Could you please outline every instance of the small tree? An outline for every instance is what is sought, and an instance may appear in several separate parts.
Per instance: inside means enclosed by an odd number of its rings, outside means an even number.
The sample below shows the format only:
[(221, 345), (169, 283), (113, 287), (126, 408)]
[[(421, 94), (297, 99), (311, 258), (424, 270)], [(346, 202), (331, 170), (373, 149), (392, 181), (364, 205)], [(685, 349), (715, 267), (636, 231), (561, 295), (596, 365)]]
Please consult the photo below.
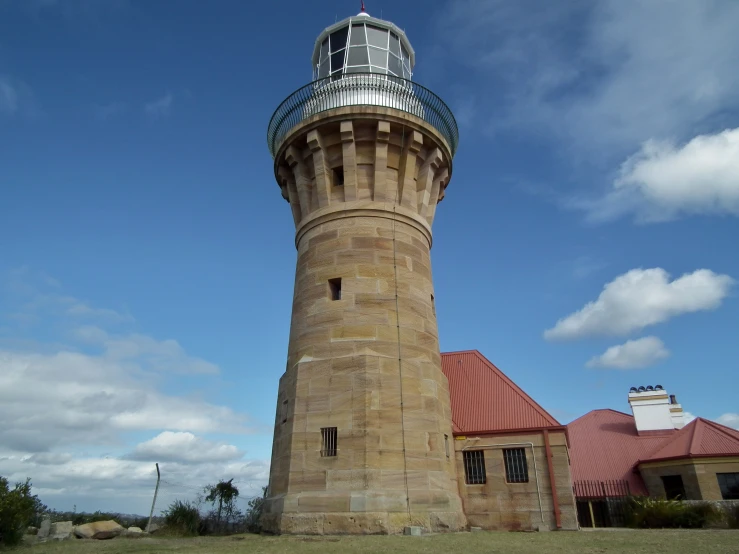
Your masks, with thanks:
[(229, 522), (238, 514), (238, 510), (236, 509), (235, 502), (239, 495), (239, 491), (237, 487), (232, 484), (233, 479), (226, 481), (221, 481), (216, 485), (208, 485), (204, 491), (206, 494), (205, 500), (214, 505), (217, 503), (216, 518), (217, 516), (216, 525), (217, 529), (221, 529), (222, 516), (225, 516), (225, 521)]
[(26, 528), (30, 525), (38, 522), (41, 516), (47, 509), (36, 496), (31, 494), (31, 482), (28, 478), (25, 483), (17, 483), (14, 489), (10, 489), (8, 480), (0, 475), (0, 545), (13, 546), (20, 543)]
[(266, 486), (262, 488), (262, 497), (256, 496), (248, 501), (248, 508), (246, 514), (245, 523), (247, 530), (252, 533), (257, 533), (261, 532), (261, 518), (263, 511), (264, 502), (267, 495), (267, 488)]

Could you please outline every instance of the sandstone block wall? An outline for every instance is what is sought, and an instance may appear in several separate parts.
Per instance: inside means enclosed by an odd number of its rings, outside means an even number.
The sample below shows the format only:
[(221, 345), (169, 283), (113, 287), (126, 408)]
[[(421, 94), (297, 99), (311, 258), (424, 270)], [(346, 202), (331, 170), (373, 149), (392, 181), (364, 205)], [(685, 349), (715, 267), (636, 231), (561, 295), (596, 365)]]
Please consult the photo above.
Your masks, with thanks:
[(642, 464), (638, 468), (647, 488), (650, 496), (659, 497), (665, 497), (665, 491), (662, 476), (681, 475), (686, 494), (686, 500), (723, 500), (717, 478), (717, 473), (739, 473), (739, 458), (697, 458)]
[[(543, 526), (550, 529), (556, 529), (553, 498), (543, 435), (539, 432), (534, 434), (510, 435), (488, 435), (477, 437), (468, 436), (455, 441), (455, 451), (459, 473), (459, 483), (464, 509), (470, 525), (492, 530), (533, 530)], [(569, 457), (564, 432), (551, 432), (550, 437), (556, 489), (561, 516), (562, 529), (578, 529), (577, 516), (569, 466)], [(529, 479), (528, 483), (508, 483), (506, 477), (503, 448), (525, 448)], [(487, 480), (485, 484), (466, 484), (463, 456), (465, 450), (483, 450)], [(513, 443), (533, 443), (533, 454), (531, 446), (504, 446)]]
[[(335, 119), (329, 112), (293, 136), (277, 157), (276, 172), (283, 195), (292, 207), (298, 253), (287, 367), (279, 385), (269, 491), (263, 523), (272, 531), (294, 533), (395, 533), (412, 524), (435, 530), (457, 530), (466, 525), (458, 490), (455, 462), (444, 447), (452, 438), (448, 384), (441, 368), (430, 261), (431, 227), (436, 205), (450, 174), (445, 145), (436, 143), (432, 133), (418, 122), (410, 124), (381, 118)], [(322, 456), (322, 428), (337, 428), (336, 456)]]

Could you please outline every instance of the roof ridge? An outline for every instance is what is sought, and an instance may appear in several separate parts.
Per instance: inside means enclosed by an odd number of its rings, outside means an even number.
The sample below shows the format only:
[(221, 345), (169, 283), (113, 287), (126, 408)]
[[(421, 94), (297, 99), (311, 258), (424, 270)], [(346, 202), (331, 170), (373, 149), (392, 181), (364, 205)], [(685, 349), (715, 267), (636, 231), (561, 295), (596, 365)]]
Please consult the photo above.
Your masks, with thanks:
[(703, 423), (713, 428), (724, 435), (735, 441), (739, 441), (739, 431), (732, 428), (711, 420), (700, 417), (698, 418)]
[(475, 353), (479, 353), (479, 351), (475, 349), (471, 349), (473, 350), (461, 350), (457, 351), (441, 352), (441, 356), (445, 356), (461, 354)]
[(690, 425), (692, 424), (693, 429), (688, 451), (689, 454), (693, 454), (697, 447), (700, 445), (703, 434), (703, 425), (698, 425), (703, 423), (703, 418), (696, 418)]
[(479, 357), (484, 364), (503, 379), (506, 384), (510, 386), (519, 397), (553, 425), (555, 426), (559, 426), (563, 425), (514, 382), (499, 368), (492, 362), (486, 358), (483, 354), (476, 350), (475, 350), (470, 352)]
[(599, 412), (612, 412), (621, 415), (626, 416), (633, 419), (633, 415), (610, 408), (597, 408), (591, 410), (569, 422), (567, 426), (571, 425), (576, 422), (592, 414)]

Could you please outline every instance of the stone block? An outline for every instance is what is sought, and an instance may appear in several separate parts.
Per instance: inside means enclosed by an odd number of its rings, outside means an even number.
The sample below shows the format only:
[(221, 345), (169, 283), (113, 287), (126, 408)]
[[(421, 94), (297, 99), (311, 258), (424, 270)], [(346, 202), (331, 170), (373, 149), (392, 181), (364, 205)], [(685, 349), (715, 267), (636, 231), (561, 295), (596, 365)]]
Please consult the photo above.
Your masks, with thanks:
[(64, 540), (69, 539), (73, 537), (74, 526), (72, 521), (64, 521), (62, 522), (58, 522), (52, 523), (50, 529), (48, 538), (51, 540)]
[(42, 521), (38, 530), (37, 538), (42, 539), (46, 539), (49, 535), (51, 528), (51, 521), (49, 517), (45, 517)]

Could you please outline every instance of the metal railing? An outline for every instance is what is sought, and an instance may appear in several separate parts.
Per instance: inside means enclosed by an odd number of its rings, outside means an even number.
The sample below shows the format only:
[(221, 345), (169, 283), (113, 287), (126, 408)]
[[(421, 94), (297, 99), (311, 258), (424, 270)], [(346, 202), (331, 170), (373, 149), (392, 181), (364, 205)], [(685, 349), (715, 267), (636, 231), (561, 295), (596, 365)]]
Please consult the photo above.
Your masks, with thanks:
[(340, 76), (342, 78), (329, 77), (315, 81), (298, 89), (285, 99), (275, 111), (269, 123), (267, 137), (269, 150), (274, 159), (286, 135), (299, 123), (311, 116), (333, 108), (356, 105), (368, 105), (394, 108), (418, 116), (437, 130), (447, 142), (453, 156), (457, 149), (459, 138), (457, 123), (449, 107), (434, 93), (422, 86), (409, 80), (389, 75), (373, 73), (352, 73)]

